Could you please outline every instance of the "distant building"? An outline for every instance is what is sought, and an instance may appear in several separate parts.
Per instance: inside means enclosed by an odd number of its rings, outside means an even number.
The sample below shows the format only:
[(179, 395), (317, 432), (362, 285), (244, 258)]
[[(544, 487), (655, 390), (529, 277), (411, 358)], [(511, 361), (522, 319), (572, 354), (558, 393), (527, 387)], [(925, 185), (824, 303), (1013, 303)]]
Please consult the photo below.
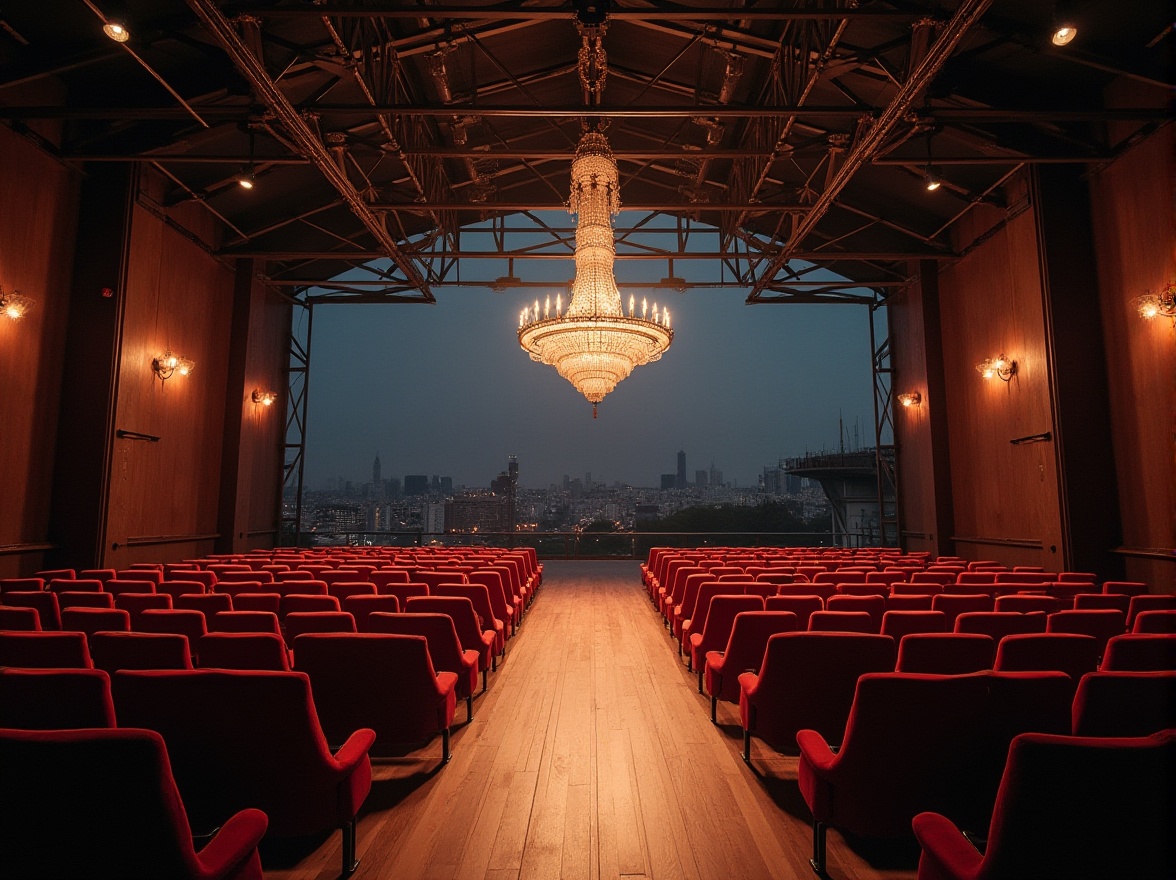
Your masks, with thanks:
[(712, 463), (709, 470), (709, 486), (716, 488), (723, 486), (723, 478), (722, 471), (716, 469), (713, 462)]
[(686, 457), (685, 452), (680, 450), (677, 454), (677, 471), (676, 475), (675, 488), (682, 490), (686, 488), (687, 484), (686, 467)]
[(695, 487), (701, 490), (707, 488), (708, 484), (708, 474), (706, 470), (696, 470), (695, 475)]
[(446, 504), (442, 502), (431, 502), (426, 505), (422, 525), (423, 531), (435, 534), (441, 534), (447, 531), (446, 524)]
[(401, 483), (398, 478), (392, 477), (384, 481), (384, 486), (385, 498), (392, 500), (398, 499), (401, 494)]
[(507, 498), (495, 494), (457, 496), (444, 503), (444, 531), (451, 533), (502, 532), (510, 530)]
[(440, 493), (444, 495), (451, 495), (453, 492), (453, 482), (452, 477), (446, 476), (442, 476), (440, 479)]
[(359, 504), (330, 504), (318, 507), (316, 514), (316, 524), (319, 531), (343, 535), (365, 531), (366, 522), (364, 512)]
[(404, 478), (404, 495), (408, 497), (422, 495), (427, 495), (429, 491), (429, 481), (427, 475), (406, 475)]
[(660, 487), (663, 491), (675, 489), (677, 484), (677, 475), (672, 473), (670, 474), (662, 474), (661, 477)]
[(653, 504), (638, 504), (635, 508), (635, 519), (637, 523), (653, 521), (658, 519), (660, 514), (660, 509), (659, 505)]
[(372, 471), (373, 475), (372, 480), (372, 485), (378, 489), (382, 486), (381, 479), (381, 464), (379, 454), (377, 451), (374, 461)]

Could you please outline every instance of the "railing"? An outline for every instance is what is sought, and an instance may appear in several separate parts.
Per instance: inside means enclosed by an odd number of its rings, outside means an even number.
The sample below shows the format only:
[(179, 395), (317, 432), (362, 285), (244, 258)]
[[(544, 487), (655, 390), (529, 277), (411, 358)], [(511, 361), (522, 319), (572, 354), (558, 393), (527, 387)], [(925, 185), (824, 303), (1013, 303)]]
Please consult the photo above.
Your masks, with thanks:
[[(541, 559), (646, 559), (652, 546), (670, 546), (688, 548), (712, 546), (765, 547), (828, 546), (848, 546), (835, 543), (831, 532), (551, 532), (483, 532), (463, 534), (416, 531), (384, 532), (359, 532), (303, 533), (300, 545), (321, 547), (338, 546), (383, 546), (388, 547), (451, 546), (533, 547)], [(877, 535), (852, 533), (836, 537), (850, 540), (850, 547), (877, 546)]]

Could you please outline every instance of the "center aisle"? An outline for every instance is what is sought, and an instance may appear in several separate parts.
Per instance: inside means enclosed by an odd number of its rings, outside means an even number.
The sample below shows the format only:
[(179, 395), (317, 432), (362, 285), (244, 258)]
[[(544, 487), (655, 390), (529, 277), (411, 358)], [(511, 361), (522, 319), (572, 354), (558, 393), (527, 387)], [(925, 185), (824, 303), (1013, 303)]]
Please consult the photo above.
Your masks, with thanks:
[[(709, 723), (709, 702), (697, 693), (695, 677), (682, 665), (641, 586), (636, 562), (572, 562), (546, 561), (544, 584), (485, 694), (475, 700), (474, 721), (467, 725), (459, 707), (451, 764), (438, 772), (439, 740), (404, 759), (373, 764), (374, 785), (359, 822), (357, 879), (482, 878), (489, 880), (640, 877), (712, 880), (811, 877), (809, 818), (795, 786), (795, 759), (768, 759), (758, 743), (756, 765), (772, 775), (761, 781), (739, 758), (738, 707), (720, 703), (722, 730)], [(337, 876), (338, 833), (293, 868), (267, 872), (266, 877), (299, 880)], [(859, 859), (830, 832), (829, 870), (836, 878), (913, 878), (913, 872), (878, 871)]]

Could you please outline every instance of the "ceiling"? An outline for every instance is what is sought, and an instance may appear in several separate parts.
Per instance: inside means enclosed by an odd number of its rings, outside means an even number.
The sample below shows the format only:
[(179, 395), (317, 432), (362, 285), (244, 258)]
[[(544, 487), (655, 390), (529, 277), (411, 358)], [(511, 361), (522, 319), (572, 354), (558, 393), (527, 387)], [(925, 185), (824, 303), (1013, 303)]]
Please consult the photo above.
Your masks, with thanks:
[[(722, 260), (722, 286), (742, 288), (753, 302), (852, 300), (881, 296), (908, 276), (912, 259), (954, 259), (949, 227), (980, 203), (1004, 208), (1002, 184), (1027, 164), (1103, 164), (1167, 121), (1172, 27), (1166, 4), (1147, 0), (1074, 3), (1079, 38), (1062, 49), (1049, 43), (1055, 4), (1046, 0), (861, 0), (654, 2), (626, 0), (431, 3), (315, 0), (131, 0), (20, 1), (0, 8), (0, 119), (72, 164), (137, 161), (165, 180), (161, 209), (194, 201), (225, 224), (218, 255), (261, 259), (259, 270), (297, 295), (348, 302), (429, 301), (446, 285), (516, 287), (522, 261), (571, 257), (573, 222), (534, 212), (564, 207), (571, 154), (585, 127), (603, 125), (620, 167), (623, 205), (618, 256), (664, 264), (663, 286), (688, 289), (670, 259)], [(102, 24), (125, 15), (132, 39), (120, 45), (103, 35)], [(813, 268), (828, 269), (871, 289), (850, 289), (819, 280)], [(345, 283), (311, 286), (366, 264)], [(934, 193), (924, 187), (929, 173), (943, 182)], [(252, 191), (237, 182), (246, 172), (256, 179)]]

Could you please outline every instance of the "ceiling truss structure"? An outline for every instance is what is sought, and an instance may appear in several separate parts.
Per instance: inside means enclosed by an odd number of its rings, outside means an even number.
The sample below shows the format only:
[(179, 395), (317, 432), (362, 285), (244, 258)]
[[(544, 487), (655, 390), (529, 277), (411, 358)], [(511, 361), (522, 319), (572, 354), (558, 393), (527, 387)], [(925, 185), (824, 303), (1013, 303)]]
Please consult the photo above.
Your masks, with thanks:
[[(618, 228), (619, 286), (658, 289), (740, 289), (751, 302), (877, 302), (908, 278), (916, 261), (956, 259), (951, 226), (979, 204), (1005, 210), (1003, 185), (1023, 167), (1050, 164), (1099, 166), (1170, 120), (1166, 74), (1173, 34), (1162, 3), (1085, 4), (1077, 44), (1057, 49), (1047, 42), (1053, 0), (795, 0), (786, 4), (753, 0), (466, 3), (278, 0), (130, 0), (131, 42), (115, 45), (101, 34), (102, 15), (113, 15), (114, 0), (66, 0), (60, 3), (7, 5), (0, 22), (0, 119), (72, 163), (139, 162), (155, 168), (167, 183), (161, 210), (194, 200), (223, 222), (228, 233), (216, 252), (226, 259), (250, 257), (273, 283), (309, 302), (433, 302), (439, 289), (479, 287), (500, 291), (564, 284), (572, 270), (574, 226), (545, 212), (564, 211), (570, 156), (585, 126), (605, 126), (620, 168), (624, 209)], [(944, 183), (934, 194), (922, 186), (931, 173)], [(1125, 81), (1135, 88), (1127, 102), (1114, 87)], [(248, 193), (236, 181), (247, 172), (257, 183)], [(674, 262), (705, 267), (681, 277)]]

